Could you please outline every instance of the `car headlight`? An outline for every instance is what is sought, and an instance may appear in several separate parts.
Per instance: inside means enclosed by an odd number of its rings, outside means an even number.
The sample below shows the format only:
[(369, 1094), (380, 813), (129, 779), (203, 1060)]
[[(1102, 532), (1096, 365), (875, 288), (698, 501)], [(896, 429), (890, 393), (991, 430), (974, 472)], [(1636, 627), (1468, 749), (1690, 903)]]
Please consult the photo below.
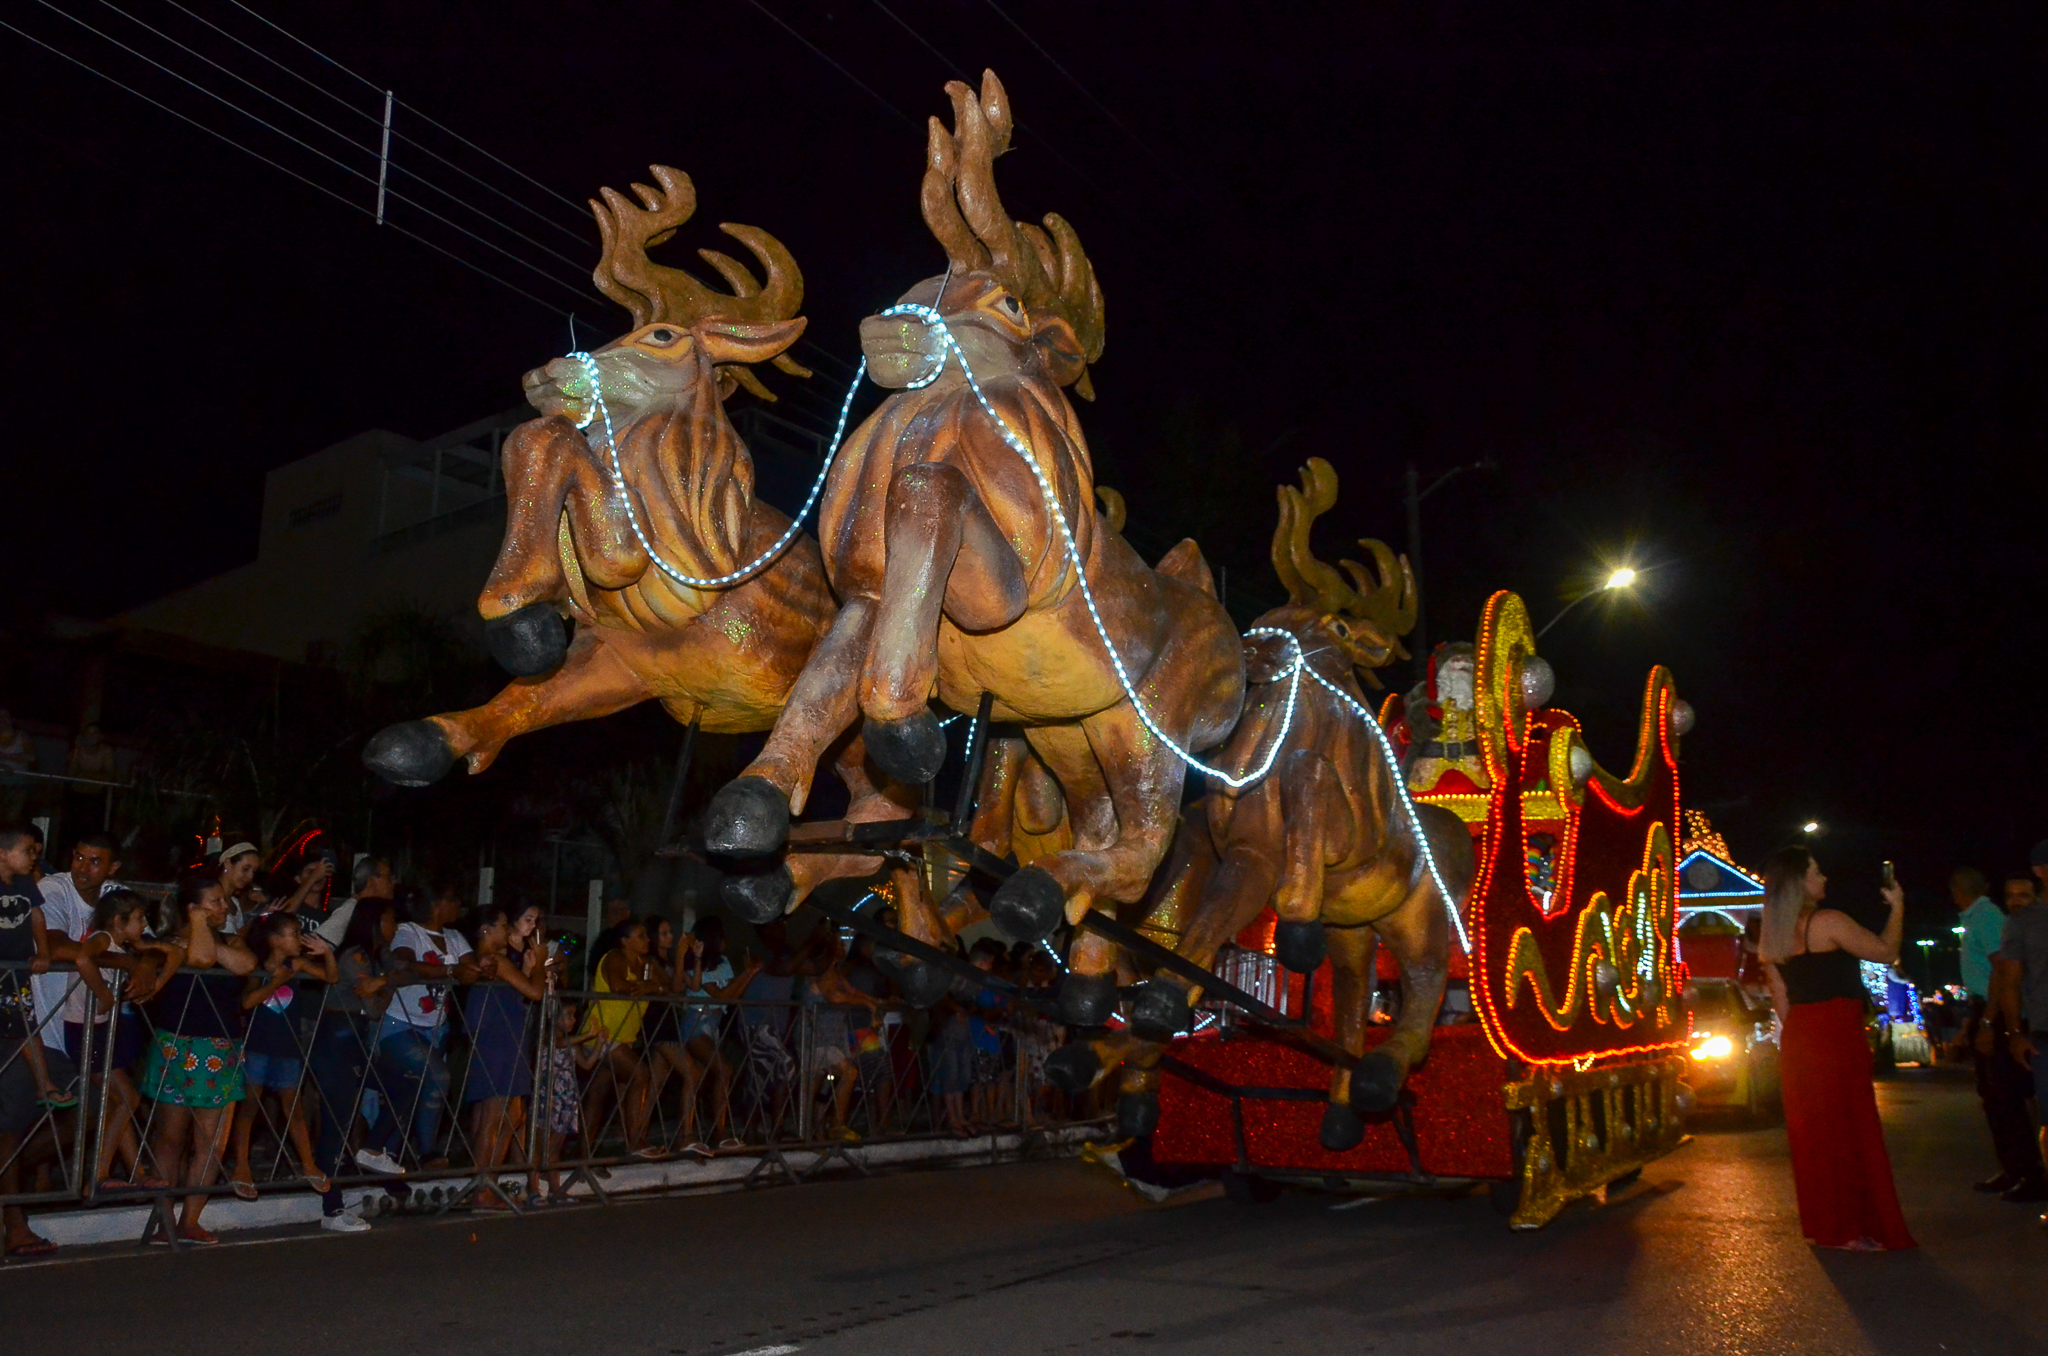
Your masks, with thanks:
[(1692, 1058), (1698, 1060), (1711, 1060), (1727, 1058), (1734, 1053), (1735, 1048), (1731, 1040), (1726, 1035), (1715, 1035), (1704, 1038), (1691, 1052)]

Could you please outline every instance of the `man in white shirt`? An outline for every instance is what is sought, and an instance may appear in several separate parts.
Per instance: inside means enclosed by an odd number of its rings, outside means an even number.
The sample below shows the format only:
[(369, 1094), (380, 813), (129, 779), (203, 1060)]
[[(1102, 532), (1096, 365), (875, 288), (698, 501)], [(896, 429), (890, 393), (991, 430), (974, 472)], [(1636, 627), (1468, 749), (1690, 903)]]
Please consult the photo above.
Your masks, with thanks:
[[(117, 842), (104, 832), (82, 835), (74, 846), (69, 871), (46, 876), (40, 883), (46, 928), (75, 942), (83, 939), (90, 930), (94, 907), (102, 894), (115, 886), (112, 878), (120, 868)], [(63, 1021), (57, 1016), (77, 975), (67, 971), (36, 975), (32, 982), (37, 1021), (44, 1046), (63, 1050)]]
[(392, 899), (395, 895), (395, 879), (388, 859), (366, 855), (357, 860), (352, 875), (352, 894), (335, 905), (326, 920), (315, 930), (316, 934), (338, 950), (345, 935), (358, 900), (364, 898)]

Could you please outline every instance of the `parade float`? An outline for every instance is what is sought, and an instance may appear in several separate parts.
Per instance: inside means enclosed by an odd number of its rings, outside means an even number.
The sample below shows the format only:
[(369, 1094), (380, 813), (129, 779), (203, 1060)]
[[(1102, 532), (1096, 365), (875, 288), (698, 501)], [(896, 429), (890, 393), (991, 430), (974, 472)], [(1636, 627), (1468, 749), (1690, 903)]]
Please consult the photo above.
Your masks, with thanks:
[[(1522, 600), (1504, 591), (1488, 602), (1470, 658), (1469, 711), (1456, 650), (1439, 653), (1427, 712), (1390, 697), (1380, 717), (1389, 728), (1407, 727), (1414, 800), (1453, 813), (1469, 830), (1478, 866), (1460, 915), (1468, 945), (1452, 954), (1451, 974), (1469, 993), (1473, 1020), (1439, 1025), (1392, 1108), (1370, 1114), (1357, 1145), (1337, 1150), (1321, 1132), (1333, 1063), (1358, 1053), (1332, 1048), (1344, 1001), (1320, 973), (1283, 985), (1282, 1022), (1233, 1022), (1174, 1042), (1161, 1062), (1161, 1114), (1152, 1152), (1158, 1161), (1223, 1166), (1240, 1195), (1290, 1181), (1369, 1191), (1438, 1190), (1485, 1182), (1517, 1228), (1541, 1227), (1569, 1202), (1630, 1178), (1684, 1138), (1678, 1096), (1688, 1036), (1675, 931), (1674, 846), (1680, 811), (1675, 745), (1688, 716), (1663, 668), (1652, 669), (1645, 688), (1636, 757), (1627, 776), (1612, 776), (1591, 758), (1574, 717), (1548, 706), (1550, 674), (1537, 655)], [(1270, 949), (1270, 918), (1239, 939), (1253, 956)], [(1368, 1027), (1363, 1055), (1395, 1037), (1395, 1023)]]
[[(788, 361), (802, 282), (782, 247), (755, 228), (725, 227), (763, 262), (764, 279), (717, 251), (700, 251), (731, 287), (722, 293), (648, 257), (694, 210), (694, 187), (674, 170), (593, 205), (605, 246), (596, 281), (631, 312), (635, 329), (595, 351), (555, 359), (526, 378), (538, 416), (507, 440), (508, 532), (478, 606), (494, 653), (516, 680), (487, 706), (392, 726), (370, 742), (364, 761), (387, 779), (421, 786), (463, 761), (477, 774), (519, 733), (656, 699), (691, 729), (768, 732), (761, 754), (706, 807), (700, 838), (735, 915), (761, 924), (805, 905), (870, 937), (903, 995), (927, 1006), (960, 982), (993, 987), (1075, 1029), (1047, 1076), (1072, 1091), (1115, 1077), (1122, 1130), (1153, 1135), (1155, 1159), (1220, 1167), (1249, 1191), (1291, 1178), (1383, 1190), (1493, 1183), (1517, 1226), (1534, 1227), (1680, 1142), (1677, 1081), (1686, 1031), (1674, 934), (1675, 743), (1690, 717), (1661, 667), (1649, 675), (1635, 765), (1621, 778), (1594, 763), (1571, 716), (1546, 706), (1550, 683), (1519, 598), (1503, 591), (1488, 603), (1475, 647), (1439, 651), (1425, 691), (1372, 709), (1367, 694), (1415, 618), (1408, 563), (1368, 540), (1375, 567), (1316, 560), (1307, 529), (1336, 502), (1335, 472), (1317, 459), (1281, 495), (1273, 562), (1290, 600), (1239, 635), (1192, 540), (1148, 565), (1122, 536), (1123, 501), (1098, 485), (1070, 391), (1088, 399), (1105, 338), (1102, 291), (1073, 228), (1056, 214), (1020, 223), (1004, 208), (992, 173), (1014, 126), (1006, 93), (991, 71), (978, 89), (949, 83), (953, 126), (931, 120), (920, 206), (945, 266), (861, 324), (862, 373), (890, 394), (849, 434), (855, 380), (811, 498), (791, 517), (753, 500), (749, 456), (722, 407), (736, 389), (766, 395), (750, 364)], [(1061, 947), (1066, 970), (1055, 999), (1004, 986), (962, 959), (958, 930), (985, 916), (1015, 943)], [(884, 874), (900, 927), (812, 894), (823, 880)], [(815, 777), (829, 767), (852, 792), (843, 819), (800, 823)], [(970, 721), (952, 812), (933, 803), (948, 752), (944, 709)], [(1246, 956), (1270, 961), (1261, 995), (1242, 985)], [(1192, 774), (1206, 793), (1184, 813), (1182, 787)], [(1190, 1036), (1197, 1010), (1232, 1020)]]

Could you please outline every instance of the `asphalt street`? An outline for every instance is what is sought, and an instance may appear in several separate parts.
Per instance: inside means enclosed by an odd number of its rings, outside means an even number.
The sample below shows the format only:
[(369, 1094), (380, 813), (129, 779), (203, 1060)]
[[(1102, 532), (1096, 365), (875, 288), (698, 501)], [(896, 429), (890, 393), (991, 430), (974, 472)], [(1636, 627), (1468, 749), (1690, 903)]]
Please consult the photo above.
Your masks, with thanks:
[(1483, 1196), (1344, 1204), (1343, 1198), (1293, 1192), (1266, 1206), (1236, 1206), (1208, 1186), (1150, 1205), (1099, 1168), (1071, 1160), (945, 1171), (501, 1218), (389, 1222), (358, 1238), (295, 1233), (176, 1255), (112, 1252), (0, 1272), (11, 1352), (444, 1353), (730, 1356), (734, 1353), (1032, 1354), (1077, 1352), (1698, 1353), (2048, 1353), (2048, 1239), (2031, 1210), (1974, 1194), (1967, 1183), (1992, 1171), (1987, 1139), (1966, 1076), (1904, 1070), (1879, 1090), (1906, 1211), (1923, 1249), (1889, 1256), (1813, 1251), (1799, 1237), (1782, 1130), (1698, 1127), (1695, 1139), (1604, 1205), (1581, 1203), (1540, 1233), (1511, 1234)]

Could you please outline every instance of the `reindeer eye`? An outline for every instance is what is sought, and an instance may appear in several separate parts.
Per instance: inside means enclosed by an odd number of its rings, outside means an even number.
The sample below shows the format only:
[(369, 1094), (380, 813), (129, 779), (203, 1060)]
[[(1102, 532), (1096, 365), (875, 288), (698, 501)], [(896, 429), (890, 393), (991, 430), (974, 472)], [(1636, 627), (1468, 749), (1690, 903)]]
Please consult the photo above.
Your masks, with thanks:
[(676, 338), (676, 332), (667, 328), (660, 328), (650, 332), (647, 337), (654, 342), (665, 344), (673, 342)]
[(1005, 309), (1012, 315), (1020, 315), (1022, 309), (1017, 299), (1013, 296), (1005, 296), (1002, 303)]

